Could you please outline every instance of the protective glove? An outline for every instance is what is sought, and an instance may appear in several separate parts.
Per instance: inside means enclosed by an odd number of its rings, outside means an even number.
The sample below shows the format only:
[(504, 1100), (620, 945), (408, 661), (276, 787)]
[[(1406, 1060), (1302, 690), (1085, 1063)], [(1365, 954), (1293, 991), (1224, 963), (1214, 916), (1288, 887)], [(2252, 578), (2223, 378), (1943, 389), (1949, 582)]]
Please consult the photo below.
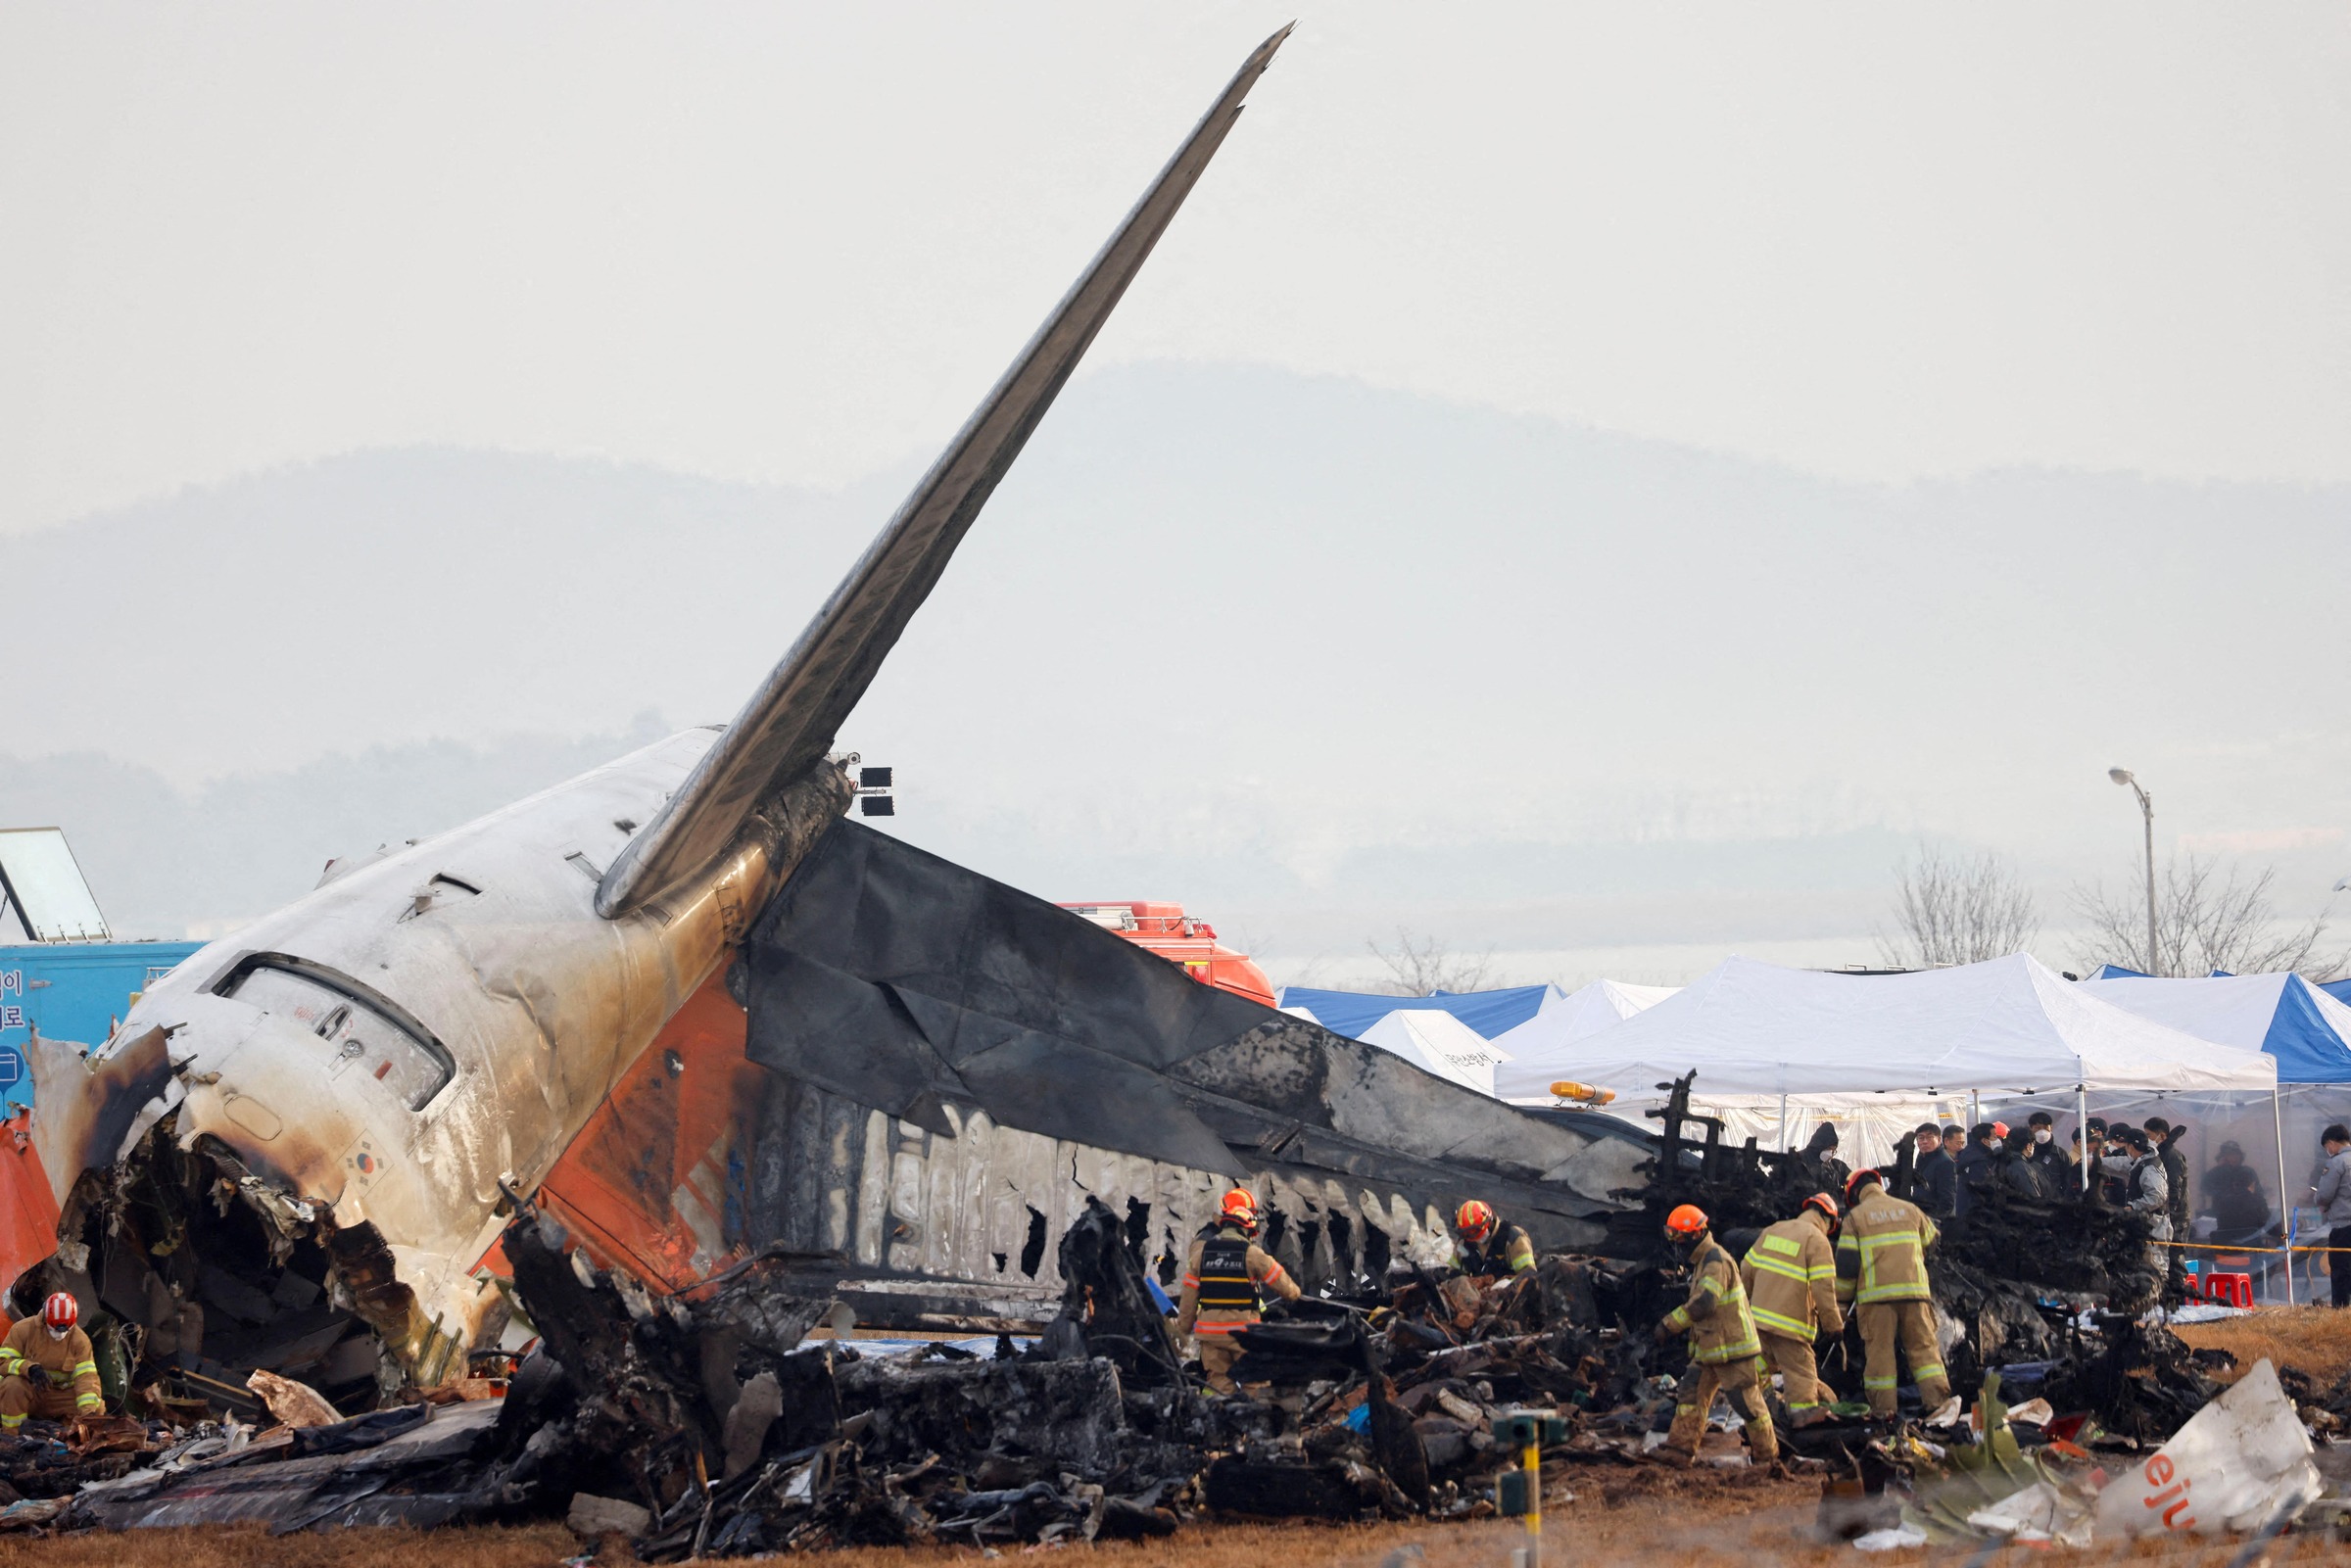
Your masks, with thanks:
[(24, 1375), (30, 1386), (37, 1390), (45, 1390), (49, 1385), (51, 1380), (49, 1370), (38, 1362), (27, 1363)]
[(1654, 1337), (1655, 1341), (1661, 1344), (1668, 1342), (1675, 1337), (1676, 1333), (1668, 1321), (1660, 1320), (1654, 1330)]

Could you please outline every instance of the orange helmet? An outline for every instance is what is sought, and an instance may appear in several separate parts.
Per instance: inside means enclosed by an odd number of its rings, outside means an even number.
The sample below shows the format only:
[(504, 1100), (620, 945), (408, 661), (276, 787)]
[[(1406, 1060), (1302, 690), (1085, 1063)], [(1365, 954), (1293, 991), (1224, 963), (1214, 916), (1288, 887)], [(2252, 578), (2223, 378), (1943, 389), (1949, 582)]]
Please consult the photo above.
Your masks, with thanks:
[(1493, 1209), (1481, 1200), (1469, 1200), (1461, 1205), (1455, 1217), (1456, 1227), (1464, 1238), (1472, 1242), (1482, 1242), (1493, 1232), (1497, 1217)]
[(78, 1306), (75, 1297), (69, 1293), (60, 1291), (51, 1295), (45, 1301), (42, 1313), (44, 1323), (53, 1330), (64, 1331), (73, 1327), (78, 1317)]
[(1226, 1192), (1222, 1200), (1221, 1212), (1224, 1220), (1237, 1223), (1253, 1231), (1260, 1220), (1255, 1199), (1246, 1189), (1235, 1188)]
[(1841, 1211), (1836, 1199), (1828, 1193), (1815, 1193), (1804, 1200), (1799, 1209), (1799, 1214), (1803, 1209), (1815, 1209), (1822, 1212), (1827, 1219), (1832, 1235), (1838, 1230), (1841, 1222)]
[(1865, 1186), (1884, 1186), (1883, 1177), (1881, 1171), (1871, 1167), (1864, 1167), (1853, 1172), (1846, 1183), (1846, 1196), (1848, 1206), (1856, 1202), (1861, 1188)]
[(1695, 1205), (1683, 1204), (1675, 1208), (1666, 1217), (1665, 1228), (1669, 1236), (1678, 1239), (1692, 1239), (1704, 1233), (1710, 1224), (1707, 1215)]

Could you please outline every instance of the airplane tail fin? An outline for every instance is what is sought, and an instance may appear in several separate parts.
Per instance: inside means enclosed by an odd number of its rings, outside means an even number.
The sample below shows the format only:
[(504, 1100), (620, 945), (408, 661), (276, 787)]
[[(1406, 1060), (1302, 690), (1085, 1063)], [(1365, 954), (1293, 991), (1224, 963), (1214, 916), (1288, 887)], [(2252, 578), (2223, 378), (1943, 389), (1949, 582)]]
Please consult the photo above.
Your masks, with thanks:
[(1255, 50), (1113, 235), (727, 730), (659, 813), (628, 845), (600, 882), (596, 908), (606, 918), (618, 918), (697, 875), (722, 856), (764, 798), (821, 760), (988, 498), (1001, 480), (1232, 126), (1248, 92), (1291, 29), (1285, 26)]

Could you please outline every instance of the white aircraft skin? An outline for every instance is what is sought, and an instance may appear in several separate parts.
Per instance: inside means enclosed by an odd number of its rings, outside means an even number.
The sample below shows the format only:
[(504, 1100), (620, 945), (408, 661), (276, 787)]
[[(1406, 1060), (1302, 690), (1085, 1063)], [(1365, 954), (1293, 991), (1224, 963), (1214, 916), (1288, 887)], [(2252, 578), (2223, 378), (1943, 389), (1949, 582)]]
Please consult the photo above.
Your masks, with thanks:
[[(125, 1123), (59, 1116), (34, 1131), (60, 1203), (68, 1262), (80, 1232), (84, 1167), (120, 1164), (167, 1115), (181, 1148), (205, 1141), (246, 1166), (243, 1196), (289, 1236), (318, 1231), (369, 1244), (368, 1279), (337, 1278), (415, 1381), (436, 1382), (470, 1345), (494, 1291), (472, 1273), (504, 1225), (502, 1186), (528, 1196), (659, 1030), (712, 974), (807, 848), (854, 795), (842, 769), (827, 759), (833, 736), (1231, 125), (1287, 28), (1255, 51), (1150, 189), (731, 728), (689, 731), (472, 823), (336, 875), (300, 900), (199, 951), (144, 995), (90, 1063), (84, 1103), (113, 1083), (140, 1110), (118, 1147), (56, 1148)], [(74, 1102), (70, 1083), (42, 1089), (46, 1103)], [(417, 1073), (437, 1046), (450, 1074)]]
[[(501, 1186), (532, 1192), (621, 1075), (719, 964), (780, 877), (764, 840), (752, 839), (683, 893), (615, 921), (594, 912), (599, 878), (637, 825), (650, 819), (716, 736), (704, 729), (686, 732), (489, 816), (334, 878), (299, 901), (194, 954), (131, 1007), (116, 1042), (164, 1031), (172, 1079), (141, 1128), (174, 1108), (181, 1144), (216, 1137), (261, 1178), (330, 1217), (338, 1230), (374, 1225), (416, 1300), (417, 1322), (386, 1336), (425, 1359), (437, 1337), (462, 1348), (489, 1299), (471, 1271), (503, 1226)], [(396, 1086), (368, 1075), (376, 1056), (344, 1057), (341, 1040), (321, 1037), (317, 1011), (268, 1010), (218, 990), (257, 953), (299, 959), (398, 1006), (448, 1050), (455, 1073), (419, 1110)], [(819, 824), (850, 796), (843, 781)]]

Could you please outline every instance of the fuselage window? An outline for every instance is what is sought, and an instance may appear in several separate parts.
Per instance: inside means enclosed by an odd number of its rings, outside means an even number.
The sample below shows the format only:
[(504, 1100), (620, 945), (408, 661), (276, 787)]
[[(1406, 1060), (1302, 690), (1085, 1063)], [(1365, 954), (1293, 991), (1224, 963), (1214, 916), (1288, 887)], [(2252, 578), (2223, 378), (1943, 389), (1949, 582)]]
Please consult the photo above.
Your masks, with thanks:
[(294, 1023), (318, 1037), (326, 1076), (337, 1084), (361, 1078), (379, 1082), (411, 1110), (422, 1110), (454, 1076), (454, 1064), (447, 1051), (421, 1027), (355, 982), (302, 961), (264, 955), (245, 961), (217, 989), (217, 994), (232, 997)]

